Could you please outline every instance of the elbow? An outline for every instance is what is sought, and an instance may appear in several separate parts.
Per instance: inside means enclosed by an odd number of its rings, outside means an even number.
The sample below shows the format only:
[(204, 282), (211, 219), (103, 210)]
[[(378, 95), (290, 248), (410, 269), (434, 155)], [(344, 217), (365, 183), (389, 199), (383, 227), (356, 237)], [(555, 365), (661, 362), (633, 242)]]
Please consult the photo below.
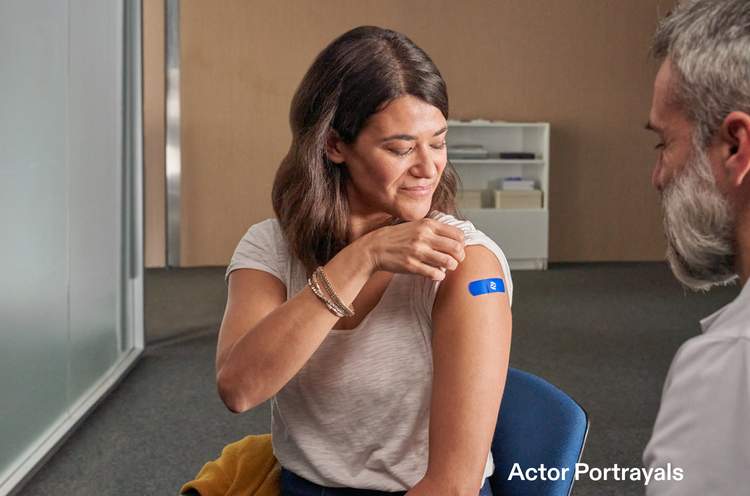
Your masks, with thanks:
[(251, 408), (241, 398), (234, 396), (227, 395), (225, 392), (223, 395), (220, 389), (219, 394), (221, 399), (225, 406), (231, 413), (238, 414), (243, 413)]
[(240, 381), (237, 380), (225, 371), (219, 371), (217, 374), (217, 388), (219, 396), (227, 409), (233, 413), (238, 414), (247, 411), (261, 403), (254, 399), (254, 392)]

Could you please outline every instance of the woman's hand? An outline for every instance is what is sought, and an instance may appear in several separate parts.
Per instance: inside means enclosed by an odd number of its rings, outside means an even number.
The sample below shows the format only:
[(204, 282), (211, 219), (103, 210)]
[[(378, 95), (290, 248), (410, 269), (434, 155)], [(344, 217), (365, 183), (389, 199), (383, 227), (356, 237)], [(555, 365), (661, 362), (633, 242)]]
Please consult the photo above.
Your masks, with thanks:
[(464, 260), (464, 234), (462, 230), (435, 220), (427, 218), (394, 226), (387, 226), (371, 232), (354, 242), (351, 246), (360, 245), (365, 249), (373, 272), (381, 271), (418, 274), (441, 282), (445, 277), (444, 270), (455, 270), (460, 262)]

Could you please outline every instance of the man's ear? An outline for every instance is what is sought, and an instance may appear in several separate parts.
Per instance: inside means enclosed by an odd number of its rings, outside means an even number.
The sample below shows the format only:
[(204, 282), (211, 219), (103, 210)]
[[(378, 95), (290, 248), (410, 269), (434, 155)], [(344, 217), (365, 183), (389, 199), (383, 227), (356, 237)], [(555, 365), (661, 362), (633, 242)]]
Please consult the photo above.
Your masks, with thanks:
[(326, 153), (330, 161), (337, 164), (341, 164), (345, 162), (344, 156), (342, 152), (343, 148), (345, 145), (337, 131), (333, 128), (329, 128), (328, 136), (326, 142)]
[(731, 184), (736, 187), (742, 185), (744, 180), (750, 182), (750, 115), (740, 111), (733, 111), (725, 119), (721, 128), (721, 134), (723, 145), (727, 148), (725, 163), (726, 172)]

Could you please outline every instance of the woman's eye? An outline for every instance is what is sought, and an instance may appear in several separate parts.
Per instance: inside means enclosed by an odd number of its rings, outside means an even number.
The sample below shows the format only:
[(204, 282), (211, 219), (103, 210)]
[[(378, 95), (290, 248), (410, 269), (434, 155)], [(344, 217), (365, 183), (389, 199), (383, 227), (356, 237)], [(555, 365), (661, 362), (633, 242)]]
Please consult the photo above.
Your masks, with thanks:
[(441, 143), (436, 145), (432, 145), (432, 148), (436, 150), (442, 150), (446, 148), (446, 143), (444, 142)]
[(404, 156), (408, 154), (411, 150), (411, 148), (404, 150), (394, 149), (390, 149), (390, 152), (398, 156)]

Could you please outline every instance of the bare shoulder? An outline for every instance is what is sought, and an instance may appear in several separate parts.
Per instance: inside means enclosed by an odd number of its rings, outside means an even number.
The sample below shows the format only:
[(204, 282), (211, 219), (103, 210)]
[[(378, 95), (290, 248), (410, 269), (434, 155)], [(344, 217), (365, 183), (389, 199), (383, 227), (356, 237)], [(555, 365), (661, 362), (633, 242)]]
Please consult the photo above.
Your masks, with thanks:
[(489, 249), (481, 245), (471, 245), (465, 248), (466, 257), (455, 270), (448, 272), (437, 293), (433, 310), (433, 320), (438, 320), (451, 316), (464, 316), (479, 312), (484, 315), (487, 311), (494, 314), (510, 312), (508, 288), (506, 284), (506, 275), (496, 255)]
[[(483, 281), (488, 279), (495, 280), (499, 279), (503, 281), (503, 288), (488, 286), (487, 294), (491, 292), (504, 293), (504, 288), (505, 274), (503, 268), (494, 253), (489, 249), (481, 245), (470, 245), (465, 248), (465, 258), (458, 266), (455, 270), (448, 272), (438, 291), (438, 297), (444, 293), (452, 293), (460, 288), (464, 288), (468, 291), (468, 285), (474, 282)], [(480, 289), (478, 284), (472, 287)]]

